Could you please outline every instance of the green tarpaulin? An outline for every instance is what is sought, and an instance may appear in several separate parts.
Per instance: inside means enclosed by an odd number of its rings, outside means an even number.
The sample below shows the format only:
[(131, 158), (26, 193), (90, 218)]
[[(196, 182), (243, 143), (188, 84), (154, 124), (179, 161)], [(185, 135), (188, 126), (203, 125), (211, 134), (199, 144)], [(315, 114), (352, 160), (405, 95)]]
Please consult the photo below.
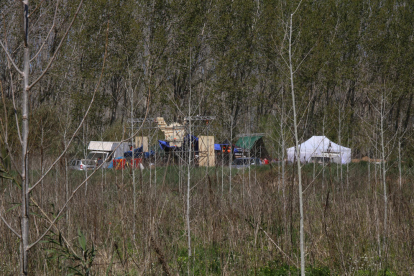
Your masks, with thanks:
[(242, 137), (236, 142), (235, 146), (238, 147), (248, 150), (251, 150), (254, 145), (259, 139), (263, 137), (264, 136), (244, 136), (246, 137)]

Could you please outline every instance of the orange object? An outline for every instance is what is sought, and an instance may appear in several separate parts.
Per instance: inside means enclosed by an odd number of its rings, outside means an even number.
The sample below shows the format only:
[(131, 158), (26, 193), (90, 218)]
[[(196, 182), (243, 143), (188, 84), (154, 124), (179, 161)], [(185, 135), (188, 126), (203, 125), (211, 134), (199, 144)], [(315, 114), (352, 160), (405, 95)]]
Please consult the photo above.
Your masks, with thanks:
[(121, 170), (125, 169), (126, 161), (126, 159), (122, 158), (124, 159), (114, 159), (113, 162), (113, 166), (115, 169), (116, 170)]

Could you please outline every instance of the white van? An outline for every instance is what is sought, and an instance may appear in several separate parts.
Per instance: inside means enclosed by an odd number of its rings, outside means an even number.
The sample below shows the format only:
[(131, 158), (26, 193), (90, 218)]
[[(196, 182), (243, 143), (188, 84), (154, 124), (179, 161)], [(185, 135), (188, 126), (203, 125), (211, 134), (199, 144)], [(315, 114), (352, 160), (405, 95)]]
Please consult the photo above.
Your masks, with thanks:
[(113, 158), (122, 157), (127, 150), (131, 149), (127, 142), (118, 142), (96, 141), (90, 141), (88, 148), (89, 152), (86, 159), (95, 161), (96, 165), (101, 165), (97, 163), (99, 159), (104, 163), (103, 167), (106, 168), (112, 163)]

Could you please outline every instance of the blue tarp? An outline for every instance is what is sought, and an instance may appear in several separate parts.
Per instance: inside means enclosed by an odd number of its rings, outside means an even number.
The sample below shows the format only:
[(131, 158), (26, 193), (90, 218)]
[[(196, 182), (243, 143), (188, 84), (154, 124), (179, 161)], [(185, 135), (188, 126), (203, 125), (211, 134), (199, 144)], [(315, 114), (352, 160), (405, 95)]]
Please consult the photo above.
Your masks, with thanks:
[[(133, 150), (134, 152), (134, 156), (135, 158), (139, 158), (143, 156), (142, 155), (143, 147), (142, 146)], [(155, 151), (153, 150), (148, 151), (150, 152), (144, 152), (144, 156), (145, 158), (149, 158), (151, 156), (155, 155)], [(132, 158), (132, 151), (126, 151), (128, 152), (124, 152), (124, 157), (127, 158)]]
[[(108, 166), (108, 169), (112, 169), (113, 167), (113, 162), (112, 159)], [(124, 159), (122, 158), (124, 157), (116, 157), (118, 158), (114, 158), (114, 160)]]
[(151, 150), (149, 152), (145, 152), (144, 155), (145, 158), (149, 158), (151, 156), (155, 155), (155, 151)]
[[(191, 138), (189, 134), (185, 136), (183, 140), (183, 148), (186, 148), (190, 142), (193, 144), (193, 150), (196, 152), (200, 151), (199, 150), (199, 145), (198, 138), (195, 136), (191, 135)], [(173, 150), (178, 148), (175, 146), (170, 146), (169, 142), (168, 142), (160, 140), (158, 141), (161, 149), (167, 151)]]
[[(143, 148), (142, 146), (138, 148), (136, 148), (133, 150), (134, 152), (134, 157), (136, 157), (141, 156), (141, 155)], [(128, 152), (124, 152), (124, 157), (127, 158), (132, 158), (132, 151), (127, 151)]]
[[(198, 137), (192, 135), (190, 139), (190, 135), (189, 134), (184, 137), (184, 139), (183, 143), (184, 147), (188, 144), (188, 140), (191, 140), (194, 145), (193, 151), (194, 149), (197, 153), (199, 150), (199, 141)], [(166, 151), (175, 149), (178, 147), (174, 146), (170, 146), (168, 142), (160, 140), (158, 140), (160, 147), (162, 150), (166, 150)], [(221, 150), (223, 146), (228, 146), (231, 144), (214, 144), (214, 150), (218, 151), (222, 151)], [(237, 150), (238, 149), (234, 148), (234, 152), (237, 152)]]
[(175, 147), (177, 146), (171, 146), (170, 147), (169, 142), (164, 141), (160, 140), (158, 140), (160, 147), (162, 150), (171, 149), (177, 148)]

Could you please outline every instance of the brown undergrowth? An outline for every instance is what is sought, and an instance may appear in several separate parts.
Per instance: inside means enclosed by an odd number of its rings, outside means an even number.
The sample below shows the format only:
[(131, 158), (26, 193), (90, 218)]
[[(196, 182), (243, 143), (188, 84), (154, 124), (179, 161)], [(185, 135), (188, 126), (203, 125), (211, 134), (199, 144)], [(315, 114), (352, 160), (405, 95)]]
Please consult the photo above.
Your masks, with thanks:
[[(220, 167), (209, 171), (199, 168), (194, 168), (192, 180), (191, 203), (192, 259), (188, 259), (185, 220), (185, 175), (178, 176), (180, 169), (170, 170), (165, 178), (165, 169), (159, 168), (151, 172), (151, 183), (148, 171), (144, 171), (142, 182), (138, 171), (136, 175), (136, 214), (133, 213), (133, 186), (130, 171), (98, 171), (75, 196), (53, 230), (61, 233), (68, 245), (76, 252), (78, 231), (85, 235), (86, 247), (96, 249), (96, 255), (93, 261), (91, 273), (95, 275), (169, 275), (186, 274), (188, 264), (192, 275), (273, 275), (283, 268), (294, 272), (299, 263), (299, 225), (298, 192), (293, 168), (288, 166), (283, 180), (279, 167), (233, 171), (231, 195), (229, 191), (229, 169)], [(390, 173), (387, 182), (389, 189), (389, 228), (387, 237), (383, 235), (383, 218), (384, 206), (379, 175), (373, 169), (369, 179), (364, 165), (354, 164), (352, 168), (344, 172), (341, 180), (337, 168), (326, 168), (324, 175), (319, 166), (313, 174), (311, 165), (304, 168), (304, 197), (306, 252), (306, 266), (313, 269), (323, 268), (333, 275), (370, 273), (374, 275), (386, 270), (401, 274), (409, 274), (412, 270), (412, 260), (414, 256), (414, 213), (412, 181), (408, 172), (404, 177), (404, 184), (400, 189), (398, 178)], [(39, 204), (31, 206), (31, 240), (39, 236), (64, 204), (65, 196), (65, 173), (57, 171), (46, 178), (42, 188), (35, 191), (32, 198)], [(53, 254), (55, 245), (45, 241), (31, 251), (30, 271), (36, 275), (47, 274), (52, 275), (65, 274), (75, 261), (57, 258)], [(16, 275), (18, 266), (18, 239), (1, 223), (0, 232), (1, 240), (0, 253), (2, 257), (0, 275)], [(17, 207), (13, 210), (20, 189), (6, 180), (0, 183), (3, 193), (2, 211), (15, 229), (19, 229)], [(69, 177), (70, 191), (86, 176), (83, 172), (70, 171)], [(135, 234), (132, 226), (135, 219)]]

